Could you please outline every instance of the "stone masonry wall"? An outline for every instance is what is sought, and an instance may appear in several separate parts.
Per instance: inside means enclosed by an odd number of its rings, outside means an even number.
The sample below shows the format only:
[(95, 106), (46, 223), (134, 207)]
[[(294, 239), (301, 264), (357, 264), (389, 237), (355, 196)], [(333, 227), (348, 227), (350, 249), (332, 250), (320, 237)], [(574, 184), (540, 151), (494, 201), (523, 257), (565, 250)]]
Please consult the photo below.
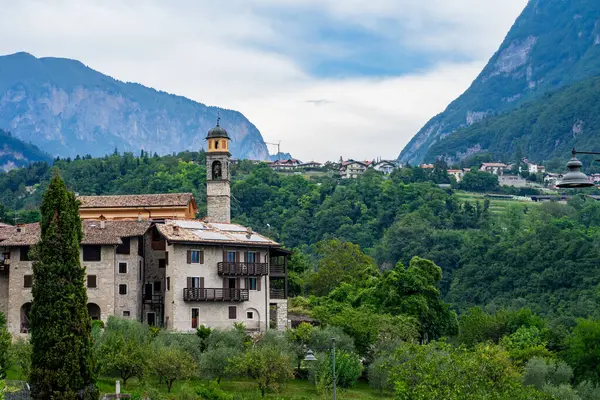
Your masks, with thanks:
[[(140, 302), (142, 287), (142, 278), (139, 273), (140, 263), (143, 263), (143, 258), (138, 255), (138, 238), (132, 237), (130, 240), (130, 249), (129, 254), (116, 254), (115, 277), (115, 305), (114, 316), (123, 317), (131, 319), (136, 319), (140, 314)], [(123, 295), (119, 294), (119, 285), (127, 284), (127, 294)], [(125, 273), (119, 272), (119, 265), (123, 263), (127, 265), (127, 269)], [(123, 313), (129, 313), (128, 317)]]

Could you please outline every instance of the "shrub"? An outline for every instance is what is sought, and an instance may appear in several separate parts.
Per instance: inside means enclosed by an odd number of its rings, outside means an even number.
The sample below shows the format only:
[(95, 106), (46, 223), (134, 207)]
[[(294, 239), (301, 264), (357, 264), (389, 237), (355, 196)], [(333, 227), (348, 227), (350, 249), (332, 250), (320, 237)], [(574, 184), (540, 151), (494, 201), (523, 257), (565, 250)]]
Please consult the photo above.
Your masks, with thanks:
[[(344, 388), (349, 388), (355, 385), (362, 372), (362, 364), (357, 354), (343, 350), (336, 349), (335, 354), (336, 380), (337, 386)], [(317, 353), (317, 359), (311, 367), (311, 376), (319, 392), (323, 392), (331, 389), (333, 385), (332, 364), (331, 352)]]
[(215, 382), (209, 382), (209, 384), (200, 386), (196, 388), (196, 394), (203, 400), (233, 400), (233, 396), (221, 390)]

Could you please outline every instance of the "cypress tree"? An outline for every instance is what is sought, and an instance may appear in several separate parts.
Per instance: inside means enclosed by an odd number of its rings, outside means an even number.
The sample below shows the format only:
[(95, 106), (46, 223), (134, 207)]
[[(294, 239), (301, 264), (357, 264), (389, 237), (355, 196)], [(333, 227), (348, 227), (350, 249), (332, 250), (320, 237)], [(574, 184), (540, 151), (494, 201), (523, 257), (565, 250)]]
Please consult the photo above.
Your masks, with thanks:
[(33, 277), (34, 281), (32, 292), (33, 298), (30, 317), (31, 329), (31, 342), (33, 347), (31, 377), (33, 399), (54, 399), (58, 400), (87, 399), (97, 400), (98, 394), (95, 386), (94, 363), (92, 351), (91, 322), (87, 308), (87, 294), (84, 284), (85, 268), (80, 265), (80, 245), (83, 234), (80, 218), (78, 212), (78, 202), (74, 194), (68, 190), (57, 172), (43, 197), (41, 208), (41, 240), (34, 249)]

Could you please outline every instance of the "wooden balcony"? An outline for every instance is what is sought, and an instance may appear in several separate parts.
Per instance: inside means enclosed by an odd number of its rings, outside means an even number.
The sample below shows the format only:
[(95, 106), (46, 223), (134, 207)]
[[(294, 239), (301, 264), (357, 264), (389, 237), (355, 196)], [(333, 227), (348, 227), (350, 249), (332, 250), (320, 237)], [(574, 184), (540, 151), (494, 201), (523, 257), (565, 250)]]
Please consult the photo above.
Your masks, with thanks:
[(270, 267), (270, 269), (269, 274), (272, 276), (285, 276), (286, 274), (286, 266), (282, 265), (273, 265), (273, 263)]
[(247, 301), (249, 298), (249, 290), (247, 289), (212, 288), (184, 288), (183, 293), (184, 301), (196, 302), (203, 301), (209, 301), (236, 302)]
[(263, 276), (268, 274), (268, 264), (264, 263), (233, 262), (218, 262), (218, 275), (239, 276)]
[(270, 298), (273, 299), (279, 299), (284, 300), (287, 298), (284, 289), (277, 289), (271, 288), (270, 291)]

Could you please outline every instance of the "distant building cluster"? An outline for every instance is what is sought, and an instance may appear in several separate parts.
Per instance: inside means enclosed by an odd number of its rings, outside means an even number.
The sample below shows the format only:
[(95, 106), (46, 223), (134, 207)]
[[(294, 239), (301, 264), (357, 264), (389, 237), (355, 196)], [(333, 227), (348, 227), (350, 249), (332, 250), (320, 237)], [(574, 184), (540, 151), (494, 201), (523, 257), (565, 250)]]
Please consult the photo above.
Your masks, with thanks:
[(396, 160), (384, 160), (380, 159), (371, 161), (358, 161), (350, 159), (344, 160), (340, 156), (339, 167), (339, 171), (341, 179), (354, 179), (361, 175), (370, 168), (383, 173), (383, 174), (388, 175), (400, 166)]
[(278, 160), (271, 162), (266, 163), (273, 169), (277, 171), (304, 171), (312, 169), (317, 169), (322, 167), (322, 164), (314, 161), (308, 162), (305, 163), (299, 160), (292, 158), (285, 160)]

